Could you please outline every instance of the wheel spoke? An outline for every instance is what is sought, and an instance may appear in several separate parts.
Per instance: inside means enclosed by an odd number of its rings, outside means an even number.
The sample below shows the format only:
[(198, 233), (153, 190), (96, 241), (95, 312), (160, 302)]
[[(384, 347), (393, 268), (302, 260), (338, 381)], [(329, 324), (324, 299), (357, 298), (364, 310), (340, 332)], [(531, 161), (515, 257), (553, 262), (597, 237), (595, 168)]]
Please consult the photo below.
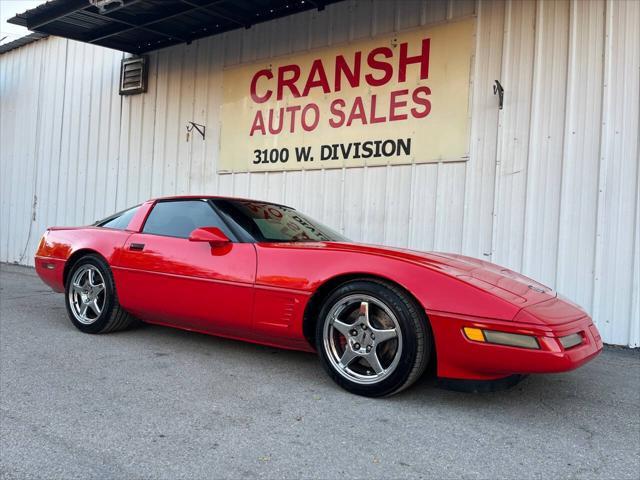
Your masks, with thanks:
[(78, 277), (77, 281), (77, 285), (83, 289), (87, 287), (89, 284), (89, 273), (87, 269), (86, 271), (82, 272), (80, 276)]
[(360, 303), (359, 312), (359, 321), (363, 322), (368, 327), (370, 327), (369, 314), (369, 304), (367, 301), (363, 301)]
[(390, 329), (379, 329), (371, 328), (371, 331), (375, 336), (376, 343), (381, 343), (397, 337), (398, 336), (396, 328)]
[(352, 327), (352, 325), (347, 324), (335, 318), (332, 323), (333, 328), (334, 328), (344, 336), (348, 338), (349, 336), (349, 332)]
[(370, 352), (364, 357), (376, 374), (380, 374), (380, 373), (384, 372), (384, 370), (382, 366), (378, 357), (375, 349), (374, 349)]
[(80, 307), (80, 315), (84, 317), (86, 317), (87, 310), (88, 308), (88, 304), (83, 303)]
[(89, 286), (94, 287), (95, 285), (95, 279), (94, 275), (95, 275), (94, 271), (91, 267), (88, 271), (88, 278)]
[(104, 284), (97, 284), (93, 289), (95, 295), (97, 295), (104, 290)]
[(80, 284), (76, 283), (75, 282), (72, 286), (73, 291), (77, 294), (81, 294), (83, 292), (83, 288)]
[(93, 310), (97, 317), (98, 316), (101, 314), (101, 309), (98, 303), (97, 299), (95, 299), (87, 305)]
[(344, 369), (358, 356), (351, 348), (347, 347), (344, 352), (340, 359), (340, 363), (342, 368)]

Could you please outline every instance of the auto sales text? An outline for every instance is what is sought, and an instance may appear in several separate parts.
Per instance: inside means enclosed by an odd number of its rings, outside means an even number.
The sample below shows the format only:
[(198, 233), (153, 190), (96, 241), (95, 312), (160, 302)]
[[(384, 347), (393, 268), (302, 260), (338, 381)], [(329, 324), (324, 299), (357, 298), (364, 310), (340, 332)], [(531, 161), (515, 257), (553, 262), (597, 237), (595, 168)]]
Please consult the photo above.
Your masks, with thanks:
[[(420, 119), (428, 116), (431, 110), (430, 87), (421, 83), (429, 78), (429, 64), (430, 38), (425, 38), (421, 40), (419, 53), (410, 55), (408, 42), (401, 43), (394, 48), (381, 46), (365, 51), (357, 51), (347, 57), (341, 54), (329, 59), (316, 58), (305, 70), (296, 64), (285, 64), (272, 69), (260, 69), (253, 75), (250, 84), (250, 99), (257, 107), (248, 132), (250, 136), (277, 135), (283, 133), (294, 133), (301, 129), (306, 132), (313, 132), (321, 122), (326, 122), (331, 128), (337, 128), (400, 121), (410, 118)], [(317, 93), (330, 97), (330, 102), (320, 104), (307, 97)], [(381, 94), (376, 88), (392, 83), (399, 88)], [(345, 94), (345, 90), (361, 88), (361, 95)], [(301, 104), (293, 104), (294, 99), (301, 99)]]

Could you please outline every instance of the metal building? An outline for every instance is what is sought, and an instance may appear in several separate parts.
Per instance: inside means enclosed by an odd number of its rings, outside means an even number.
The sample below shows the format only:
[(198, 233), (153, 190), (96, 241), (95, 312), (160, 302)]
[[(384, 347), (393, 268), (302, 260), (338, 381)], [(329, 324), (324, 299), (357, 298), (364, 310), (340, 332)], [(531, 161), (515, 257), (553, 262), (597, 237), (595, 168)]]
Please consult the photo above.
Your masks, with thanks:
[[(226, 194), (281, 202), (303, 210), (355, 240), (423, 250), (454, 251), (485, 259), (522, 272), (556, 289), (590, 311), (606, 343), (640, 346), (640, 170), (639, 166), (640, 72), (640, 2), (633, 0), (499, 0), (351, 1), (310, 9), (319, 2), (293, 2), (305, 10), (242, 28), (223, 28), (215, 36), (201, 31), (189, 44), (171, 36), (157, 37), (157, 47), (141, 45), (131, 48), (148, 52), (149, 75), (146, 94), (119, 95), (121, 60), (130, 54), (96, 45), (102, 44), (127, 51), (125, 26), (104, 25), (92, 44), (52, 35), (79, 38), (80, 33), (55, 29), (0, 51), (0, 176), (1, 186), (0, 261), (31, 265), (40, 236), (47, 226), (85, 224), (153, 196), (188, 193)], [(223, 123), (224, 76), (236, 66), (350, 43), (425, 27), (452, 24), (471, 18), (474, 25), (469, 84), (469, 156), (452, 161), (257, 172), (219, 173), (221, 132), (233, 126)], [(186, 132), (190, 121), (206, 127), (204, 139), (196, 131)], [(503, 109), (493, 88), (497, 79), (504, 88)], [(30, 11), (31, 21), (44, 11)], [(125, 32), (115, 39), (106, 33)]]

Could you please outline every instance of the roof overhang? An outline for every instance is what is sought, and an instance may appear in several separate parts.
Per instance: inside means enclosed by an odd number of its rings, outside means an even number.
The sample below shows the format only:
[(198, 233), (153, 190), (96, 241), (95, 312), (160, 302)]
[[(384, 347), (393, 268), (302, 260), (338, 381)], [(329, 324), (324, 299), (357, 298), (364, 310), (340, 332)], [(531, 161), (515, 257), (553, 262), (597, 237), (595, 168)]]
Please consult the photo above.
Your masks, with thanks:
[(34, 32), (62, 37), (136, 54), (140, 54), (181, 43), (189, 43), (197, 39), (241, 28), (248, 28), (255, 24), (283, 17), (311, 9), (323, 9), (325, 5), (343, 0), (51, 0), (8, 20), (9, 23), (24, 26)]
[(31, 33), (10, 42), (5, 43), (0, 45), (0, 54), (3, 54), (15, 49), (19, 48), (30, 43), (32, 43), (48, 36), (47, 34), (35, 33)]

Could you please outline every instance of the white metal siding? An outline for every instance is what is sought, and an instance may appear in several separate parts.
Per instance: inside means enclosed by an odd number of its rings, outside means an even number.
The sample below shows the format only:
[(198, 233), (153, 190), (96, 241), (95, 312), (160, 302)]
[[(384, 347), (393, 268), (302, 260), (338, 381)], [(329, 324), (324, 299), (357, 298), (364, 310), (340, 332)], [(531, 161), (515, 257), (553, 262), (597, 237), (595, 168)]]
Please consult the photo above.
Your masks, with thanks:
[[(121, 53), (56, 38), (45, 39), (0, 56), (0, 183), (1, 187), (0, 260), (30, 264), (40, 235), (47, 226), (84, 224), (153, 196), (189, 193), (221, 193), (288, 203), (332, 225), (354, 239), (426, 250), (449, 250), (495, 261), (549, 284), (590, 311), (608, 343), (640, 346), (640, 181), (638, 133), (640, 109), (640, 2), (634, 0), (512, 1), (353, 1), (328, 7), (324, 12), (309, 12), (153, 53), (147, 94), (120, 98), (117, 89)], [(472, 77), (470, 161), (466, 162), (292, 172), (216, 174), (223, 67), (270, 56), (285, 54), (421, 25), (452, 20), (476, 14), (478, 25)], [(186, 140), (185, 123), (190, 120), (208, 126), (205, 142), (196, 135)], [(505, 86), (505, 107), (500, 112), (491, 87), (496, 78)]]

